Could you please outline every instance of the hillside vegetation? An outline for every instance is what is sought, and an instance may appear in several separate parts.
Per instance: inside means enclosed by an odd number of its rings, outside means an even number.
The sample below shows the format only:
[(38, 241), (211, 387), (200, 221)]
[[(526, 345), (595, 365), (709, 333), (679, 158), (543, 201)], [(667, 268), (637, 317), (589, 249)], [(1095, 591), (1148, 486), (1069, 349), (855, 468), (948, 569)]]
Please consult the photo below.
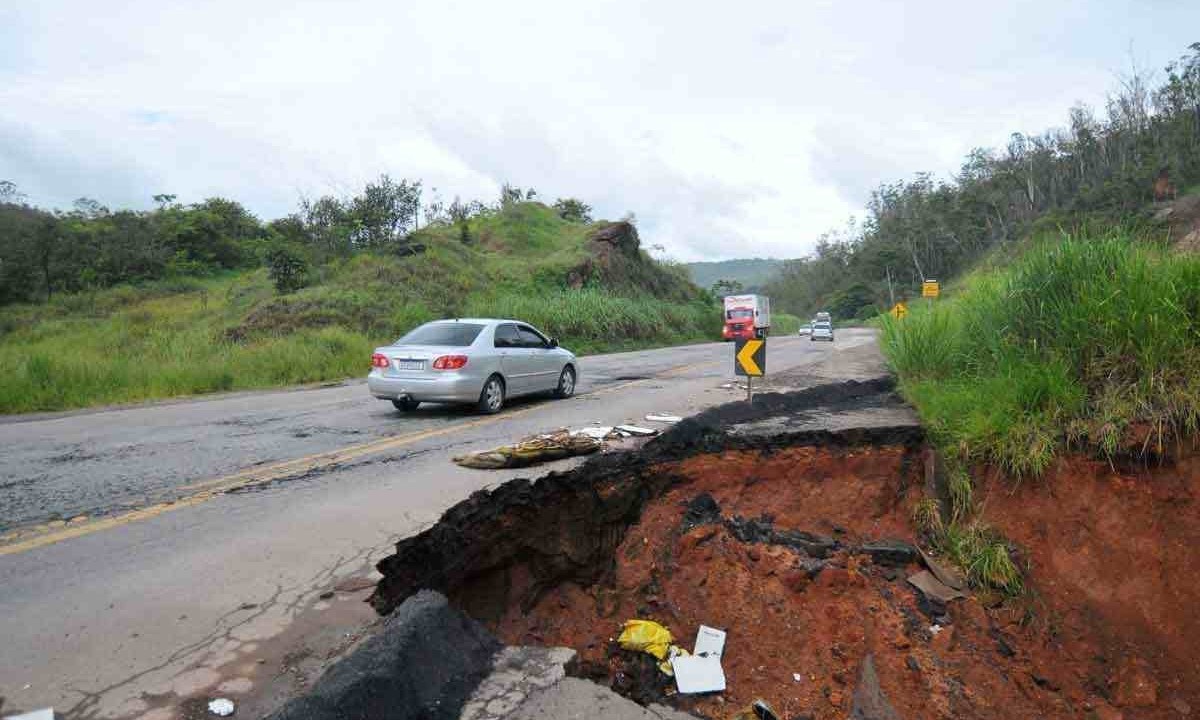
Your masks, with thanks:
[(963, 460), (994, 462), (1016, 475), (1042, 473), (1060, 450), (1071, 447), (1109, 456), (1153, 454), (1200, 429), (1200, 257), (1169, 253), (1160, 245), (1132, 238), (1128, 231), (1038, 239), (1010, 265), (976, 272), (965, 278), (953, 299), (916, 307), (904, 320), (885, 319), (883, 340), (886, 353), (902, 379), (903, 391), (916, 405), (942, 445)]
[(1014, 133), (1004, 149), (978, 149), (968, 154), (955, 178), (941, 181), (924, 172), (909, 180), (883, 185), (874, 192), (864, 220), (823, 236), (811, 257), (788, 262), (766, 289), (776, 308), (805, 316), (822, 307), (840, 318), (869, 317), (890, 306), (889, 277), (896, 300), (919, 294), (921, 279), (951, 280), (991, 253), (1031, 235), (1061, 228), (1071, 231), (1095, 224), (1153, 226), (1159, 223), (1146, 208), (1152, 200), (1183, 195), (1200, 182), (1200, 42), (1168, 66), (1156, 88), (1147, 74), (1135, 71), (1121, 77), (1101, 114), (1081, 104), (1069, 109), (1068, 126), (1034, 134)]
[[(682, 268), (654, 261), (641, 248), (635, 227), (627, 223), (595, 222), (547, 205), (511, 195), (496, 207), (459, 207), (457, 217), (439, 216), (419, 230), (405, 228), (381, 242), (335, 245), (340, 227), (362, 234), (362, 224), (335, 218), (323, 226), (308, 212), (263, 228), (250, 221), (246, 234), (227, 243), (237, 251), (227, 267), (204, 263), (181, 251), (146, 245), (177, 267), (109, 287), (77, 283), (32, 279), (31, 296), (48, 295), (42, 302), (10, 304), (0, 310), (0, 412), (58, 409), (216, 391), (303, 383), (365, 375), (371, 350), (427, 319), (458, 316), (513, 316), (537, 324), (575, 352), (595, 352), (719, 338), (720, 315), (710, 295), (691, 284)], [(184, 217), (204, 210), (193, 206), (132, 214), (120, 221), (131, 225), (164, 222), (162, 212)], [(103, 226), (119, 213), (75, 213), (52, 216), (55, 223)], [(10, 203), (9, 208), (35, 218), (35, 232), (48, 214)]]
[(702, 288), (713, 289), (716, 284), (724, 280), (727, 284), (726, 289), (731, 292), (752, 291), (763, 288), (786, 261), (770, 258), (746, 258), (721, 261), (693, 262), (685, 264), (693, 281)]

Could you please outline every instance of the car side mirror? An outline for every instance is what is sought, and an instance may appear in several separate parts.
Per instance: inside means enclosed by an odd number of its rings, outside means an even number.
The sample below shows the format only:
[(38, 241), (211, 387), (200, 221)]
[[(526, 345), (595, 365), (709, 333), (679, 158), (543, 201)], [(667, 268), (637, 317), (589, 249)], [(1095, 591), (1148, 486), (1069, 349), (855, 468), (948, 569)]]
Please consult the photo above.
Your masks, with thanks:
[(558, 339), (552, 337), (549, 341), (549, 346), (552, 348), (557, 348), (559, 345)]

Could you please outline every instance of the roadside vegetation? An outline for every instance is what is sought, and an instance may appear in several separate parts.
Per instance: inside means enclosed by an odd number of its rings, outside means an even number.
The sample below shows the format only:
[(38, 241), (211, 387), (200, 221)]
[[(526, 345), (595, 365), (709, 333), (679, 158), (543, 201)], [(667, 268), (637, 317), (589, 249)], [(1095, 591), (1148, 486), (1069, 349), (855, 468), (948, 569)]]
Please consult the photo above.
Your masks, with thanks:
[(304, 202), (296, 215), (264, 225), (232, 201), (212, 200), (185, 208), (164, 197), (157, 211), (116, 213), (83, 200), (69, 213), (53, 213), (21, 204), (11, 183), (0, 211), (0, 267), (21, 282), (4, 285), (6, 306), (0, 308), (0, 413), (51, 410), (221, 391), (336, 380), (365, 374), (371, 349), (430, 319), (458, 316), (514, 316), (538, 325), (576, 352), (588, 353), (718, 339), (721, 314), (713, 296), (691, 284), (683, 267), (651, 258), (630, 223), (593, 222), (587, 205), (571, 198), (544, 205), (531, 192), (507, 188), (496, 205), (433, 202), (423, 207), (424, 225), (415, 227), (420, 185), (381, 178), (355, 197)]
[(897, 301), (919, 295), (923, 278), (950, 281), (999, 249), (1048, 230), (1136, 224), (1168, 231), (1171, 224), (1146, 208), (1154, 201), (1200, 191), (1200, 42), (1156, 76), (1136, 68), (1122, 74), (1102, 110), (1078, 104), (1067, 112), (1067, 126), (1038, 133), (1015, 132), (1005, 148), (973, 150), (953, 178), (942, 180), (927, 173), (879, 187), (872, 195), (864, 218), (850, 220), (844, 228), (825, 234), (810, 257), (787, 261), (765, 288), (775, 308), (806, 316), (823, 309), (839, 320), (871, 318)]

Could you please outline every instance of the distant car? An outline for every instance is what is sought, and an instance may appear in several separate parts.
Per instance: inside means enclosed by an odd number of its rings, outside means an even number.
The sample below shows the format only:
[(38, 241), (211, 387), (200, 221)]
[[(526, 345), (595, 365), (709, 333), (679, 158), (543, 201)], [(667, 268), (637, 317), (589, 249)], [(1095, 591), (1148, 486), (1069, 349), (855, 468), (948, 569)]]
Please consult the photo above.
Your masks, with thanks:
[(391, 401), (399, 411), (413, 411), (423, 402), (475, 404), (481, 413), (497, 413), (509, 398), (548, 391), (561, 399), (574, 394), (578, 379), (577, 357), (528, 323), (507, 319), (457, 319), (430, 322), (420, 326), (388, 346), (377, 348), (371, 358), (372, 368), (368, 377), (368, 389), (375, 397)]
[(813, 324), (810, 336), (810, 341), (815, 341), (819, 339), (827, 340), (833, 343), (834, 339), (834, 332), (831, 323), (827, 322), (818, 322)]
[(812, 331), (812, 324), (803, 324), (803, 323), (799, 325), (798, 334), (802, 336), (810, 335)]

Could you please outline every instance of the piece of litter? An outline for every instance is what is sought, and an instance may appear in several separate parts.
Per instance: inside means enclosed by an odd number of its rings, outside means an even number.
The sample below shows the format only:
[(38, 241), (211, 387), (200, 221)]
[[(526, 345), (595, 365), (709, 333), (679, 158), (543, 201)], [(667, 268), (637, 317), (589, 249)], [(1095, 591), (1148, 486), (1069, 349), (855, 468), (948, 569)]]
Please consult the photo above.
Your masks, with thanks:
[(964, 593), (944, 584), (928, 570), (922, 570), (906, 580), (928, 598), (932, 598), (944, 603), (967, 597)]
[(764, 700), (756, 699), (752, 705), (752, 710), (757, 720), (779, 720), (778, 714)]
[(793, 673), (793, 680), (798, 683), (802, 681), (802, 675), (799, 673)]
[(726, 681), (719, 657), (703, 657), (695, 655), (689, 656), (677, 656), (671, 662), (679, 692), (684, 694), (714, 692), (724, 691), (726, 687)]
[(935, 624), (929, 627), (929, 632), (936, 637), (943, 629), (939, 624)]
[(648, 428), (632, 425), (618, 425), (615, 429), (621, 432), (636, 436), (649, 436), (658, 434), (658, 429)]
[(726, 632), (703, 625), (699, 625), (693, 654), (699, 656), (714, 657), (718, 659), (722, 656), (726, 637)]
[(218, 698), (208, 702), (208, 709), (210, 713), (218, 716), (225, 717), (233, 714), (235, 710), (235, 706), (232, 700), (225, 698)]
[(731, 389), (735, 387), (734, 383), (725, 383), (720, 386), (720, 387), (724, 389)]
[(52, 708), (45, 708), (21, 714), (4, 716), (4, 720), (54, 720), (54, 712)]
[(601, 427), (592, 427), (579, 429), (570, 431), (570, 436), (583, 436), (598, 440), (603, 440), (613, 433), (614, 429), (612, 426), (603, 426)]
[(680, 416), (660, 414), (656, 414), (652, 413), (645, 416), (645, 420), (656, 422), (671, 423), (676, 423), (682, 420)]

